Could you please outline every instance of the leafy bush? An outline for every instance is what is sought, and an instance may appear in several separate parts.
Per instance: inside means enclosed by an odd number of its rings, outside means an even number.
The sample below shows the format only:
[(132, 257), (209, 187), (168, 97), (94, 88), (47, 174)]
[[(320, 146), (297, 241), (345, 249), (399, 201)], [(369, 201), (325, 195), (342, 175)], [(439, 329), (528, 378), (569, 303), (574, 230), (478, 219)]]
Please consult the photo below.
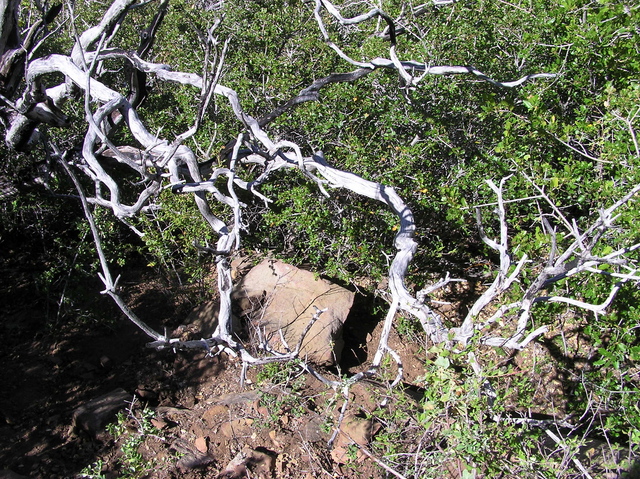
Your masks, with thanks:
[[(487, 257), (485, 280), (495, 275), (496, 253), (478, 240), (473, 206), (491, 207), (495, 199), (483, 181), (514, 175), (505, 187), (510, 230), (510, 251), (530, 257), (532, 267), (524, 273), (520, 285), (501, 299), (506, 303), (527, 289), (550, 253), (551, 238), (541, 219), (550, 206), (539, 198), (542, 189), (568, 220), (583, 230), (603, 208), (640, 182), (640, 151), (636, 134), (640, 116), (640, 55), (637, 38), (640, 7), (607, 0), (532, 1), (525, 4), (477, 1), (406, 8), (403, 2), (386, 0), (380, 4), (391, 16), (403, 16), (397, 54), (433, 65), (473, 65), (494, 79), (513, 79), (529, 73), (554, 72), (555, 79), (529, 82), (516, 89), (504, 89), (467, 77), (426, 77), (417, 88), (398, 87), (397, 74), (378, 70), (354, 82), (333, 84), (320, 91), (320, 102), (307, 102), (264, 127), (273, 138), (298, 142), (306, 155), (322, 150), (331, 162), (364, 178), (393, 186), (414, 210), (422, 249), (408, 278), (418, 289), (446, 269), (463, 276), (479, 257)], [(221, 79), (237, 92), (246, 112), (259, 119), (320, 77), (354, 69), (319, 40), (311, 7), (302, 1), (226, 1), (222, 12), (197, 10), (192, 1), (173, 1), (152, 53), (154, 61), (170, 64), (175, 70), (202, 72), (204, 53), (199, 35), (224, 13), (217, 35), (231, 38)], [(358, 285), (363, 276), (378, 279), (384, 274), (398, 224), (380, 205), (337, 190), (327, 199), (305, 177), (279, 172), (260, 190), (275, 202), (268, 208), (255, 202), (247, 208), (253, 222), (245, 243), (247, 249), (269, 250), (297, 263), (309, 263), (314, 270)], [(582, 368), (568, 371), (565, 381), (573, 388), (566, 414), (589, 419), (581, 435), (596, 434), (631, 447), (640, 441), (640, 411), (637, 406), (639, 346), (638, 290), (625, 286), (609, 315), (579, 312), (556, 304), (537, 307), (534, 321), (562, 331), (566, 320), (576, 327), (591, 350)], [(427, 369), (421, 415), (414, 421), (401, 403), (388, 421), (398, 424), (406, 420), (441, 446), (425, 452), (423, 467), (460, 456), (467, 474), (481, 465), (485, 474), (495, 474), (510, 466), (519, 475), (533, 474), (534, 466), (544, 460), (536, 447), (539, 433), (485, 418), (487, 398), (479, 394), (483, 381), (464, 372), (469, 368), (442, 353)], [(216, 239), (194, 211), (191, 200), (165, 190), (155, 199), (160, 208), (139, 220), (148, 264), (195, 278), (202, 276), (205, 267), (192, 242), (212, 242)], [(42, 284), (59, 283), (69, 263), (87, 265), (83, 248), (74, 248), (87, 233), (73, 217), (40, 199), (3, 201), (3, 235), (16, 234), (16, 223), (40, 236), (58, 234)], [(140, 111), (152, 131), (164, 131), (176, 136), (194, 124), (200, 98), (192, 89), (149, 80), (150, 96)], [(203, 162), (219, 163), (218, 154), (243, 128), (222, 101), (208, 111), (198, 132), (186, 142)], [(328, 25), (328, 31), (352, 58), (365, 59), (387, 54), (388, 46), (372, 22), (358, 26)], [(127, 235), (97, 207), (98, 224), (112, 261), (122, 266), (139, 243)], [(640, 241), (636, 224), (640, 211), (635, 198), (620, 210), (616, 228), (609, 231), (600, 250)], [(601, 303), (610, 290), (612, 278), (570, 277), (554, 286), (588, 302)], [(135, 48), (154, 7), (150, 3), (135, 10), (116, 41), (121, 48)], [(77, 105), (68, 112), (75, 126), (69, 131), (50, 131), (51, 137), (71, 146), (84, 134), (83, 112)], [(390, 457), (402, 454), (396, 448), (404, 430), (390, 428), (378, 438), (380, 453)], [(86, 3), (77, 6), (77, 27), (94, 24), (101, 11)], [(509, 406), (523, 411), (535, 398), (523, 379), (514, 384), (520, 399)], [(69, 48), (72, 36), (47, 43), (47, 53)], [(33, 164), (13, 163), (16, 170), (33, 177)], [(506, 371), (486, 359), (485, 373)], [(555, 237), (559, 249), (573, 241), (568, 235)], [(499, 224), (486, 224), (487, 235), (497, 235)], [(359, 4), (345, 7), (344, 15), (359, 13)], [(228, 222), (231, 213), (222, 207), (215, 213)], [(500, 415), (500, 402), (508, 402), (506, 396), (499, 396), (494, 412)], [(546, 337), (547, 347), (565, 338)], [(541, 474), (556, 474), (545, 463)], [(61, 29), (71, 31), (71, 22), (61, 22)], [(119, 78), (115, 71), (106, 71), (108, 78)], [(265, 375), (279, 373), (266, 367)]]

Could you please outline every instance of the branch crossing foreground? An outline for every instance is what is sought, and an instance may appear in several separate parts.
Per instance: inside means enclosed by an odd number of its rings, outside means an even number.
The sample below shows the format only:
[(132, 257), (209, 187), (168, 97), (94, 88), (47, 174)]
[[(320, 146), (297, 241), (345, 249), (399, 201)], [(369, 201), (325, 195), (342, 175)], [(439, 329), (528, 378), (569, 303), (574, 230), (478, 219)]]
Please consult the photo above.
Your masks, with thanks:
[[(6, 136), (8, 145), (25, 151), (43, 142), (74, 182), (91, 228), (102, 269), (103, 294), (110, 295), (126, 315), (153, 340), (147, 346), (159, 349), (203, 349), (214, 355), (223, 351), (243, 361), (243, 379), (249, 365), (298, 359), (301, 343), (275, 352), (265, 340), (256, 347), (265, 354), (253, 355), (235, 338), (231, 317), (232, 282), (230, 256), (241, 247), (245, 204), (239, 200), (238, 191), (244, 190), (268, 205), (272, 200), (259, 191), (277, 169), (296, 169), (317, 185), (321, 193), (329, 197), (331, 189), (344, 189), (385, 204), (397, 217), (400, 225), (394, 241), (396, 252), (388, 268), (389, 305), (382, 332), (370, 369), (351, 378), (348, 383), (374, 375), (388, 354), (399, 366), (394, 385), (402, 379), (401, 357), (389, 347), (388, 338), (397, 313), (404, 312), (418, 319), (431, 342), (449, 347), (464, 347), (474, 339), (494, 347), (521, 349), (548, 330), (545, 326), (534, 328), (531, 318), (532, 307), (539, 302), (562, 302), (603, 315), (623, 283), (640, 283), (640, 275), (628, 257), (640, 244), (621, 247), (601, 257), (594, 252), (615, 223), (617, 212), (640, 191), (640, 184), (601, 213), (591, 226), (582, 231), (555, 206), (543, 189), (531, 182), (553, 213), (542, 218), (553, 245), (547, 263), (519, 301), (499, 307), (489, 318), (485, 309), (516, 283), (529, 262), (525, 254), (516, 261), (509, 248), (507, 216), (503, 191), (507, 177), (498, 184), (486, 182), (496, 196), (495, 211), (500, 237), (492, 240), (484, 233), (482, 207), (477, 208), (477, 221), (482, 240), (500, 255), (500, 266), (495, 280), (474, 304), (459, 327), (448, 328), (428, 303), (428, 294), (454, 280), (449, 277), (412, 295), (404, 284), (407, 271), (417, 249), (413, 212), (392, 187), (367, 180), (354, 174), (334, 168), (321, 151), (305, 157), (299, 144), (286, 140), (273, 140), (265, 129), (275, 119), (304, 102), (318, 100), (321, 88), (334, 83), (354, 82), (380, 68), (396, 71), (406, 92), (415, 89), (426, 75), (468, 75), (501, 88), (514, 88), (530, 80), (554, 78), (555, 74), (532, 74), (513, 81), (495, 81), (472, 66), (430, 66), (414, 60), (399, 60), (396, 50), (396, 22), (378, 7), (352, 18), (344, 18), (337, 7), (327, 0), (315, 0), (314, 17), (326, 44), (357, 70), (321, 77), (271, 113), (256, 120), (243, 110), (236, 92), (220, 83), (228, 42), (218, 43), (214, 37), (216, 23), (206, 37), (206, 73), (202, 75), (174, 71), (167, 65), (154, 63), (145, 59), (168, 5), (168, 0), (159, 1), (158, 11), (136, 53), (109, 46), (128, 12), (140, 4), (135, 0), (114, 0), (99, 23), (78, 35), (70, 55), (53, 54), (42, 58), (4, 54), (2, 64), (14, 71), (24, 68), (25, 92), (14, 102), (3, 96), (3, 102), (10, 115)], [(181, 341), (154, 330), (129, 309), (118, 293), (118, 280), (111, 275), (92, 216), (91, 205), (109, 208), (122, 221), (157, 208), (153, 199), (166, 187), (175, 193), (192, 195), (203, 218), (218, 235), (217, 245), (201, 247), (216, 256), (220, 301), (219, 324), (212, 336), (195, 341)], [(201, 105), (194, 124), (172, 142), (149, 131), (135, 109), (145, 94), (144, 82), (149, 75), (158, 81), (189, 85), (200, 93)], [(196, 133), (213, 96), (225, 97), (241, 127), (237, 137), (220, 153), (226, 167), (214, 167), (212, 162), (199, 163), (195, 152), (184, 143)], [(389, 57), (354, 61), (332, 40), (324, 23), (327, 18), (341, 25), (356, 25), (379, 18), (387, 26), (380, 34), (389, 40)], [(606, 300), (598, 306), (567, 297), (542, 295), (549, 285), (578, 274), (609, 275), (617, 280)], [(87, 129), (80, 152), (63, 151), (46, 136), (44, 125), (59, 127), (69, 126), (61, 106), (79, 92), (83, 94)], [(105, 60), (119, 60), (133, 68), (130, 93), (125, 96), (100, 80)], [(139, 176), (139, 188), (133, 201), (124, 201), (132, 195), (108, 167), (114, 160)], [(211, 202), (224, 203), (233, 213), (233, 220), (229, 225), (212, 213)], [(498, 322), (507, 319), (512, 323), (509, 337), (496, 337), (486, 332)], [(139, 146), (115, 144), (114, 132), (125, 126)], [(555, 238), (559, 227), (574, 240), (564, 251), (557, 251)], [(259, 174), (250, 181), (242, 180), (237, 173), (241, 168), (258, 165)], [(306, 363), (304, 367), (333, 388), (344, 387), (344, 383), (326, 379)], [(94, 184), (94, 190), (86, 194), (76, 174), (81, 173)], [(52, 74), (62, 74), (64, 81), (51, 87), (47, 83)], [(309, 321), (309, 328), (324, 311), (318, 310)], [(598, 268), (602, 265), (616, 265), (616, 272)]]

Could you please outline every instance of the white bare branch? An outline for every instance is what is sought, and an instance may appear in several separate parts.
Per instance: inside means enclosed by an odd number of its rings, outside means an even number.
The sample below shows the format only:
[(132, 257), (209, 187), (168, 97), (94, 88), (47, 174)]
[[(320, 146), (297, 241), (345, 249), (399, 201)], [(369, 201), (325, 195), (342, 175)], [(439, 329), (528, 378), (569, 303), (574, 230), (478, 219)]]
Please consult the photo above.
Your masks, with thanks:
[[(512, 200), (502, 198), (506, 177), (498, 184), (487, 181), (496, 198), (496, 213), (499, 231), (494, 240), (485, 233), (480, 207), (476, 208), (481, 240), (499, 254), (499, 267), (494, 281), (474, 304), (458, 328), (447, 329), (439, 315), (429, 306), (427, 295), (454, 280), (449, 277), (412, 295), (405, 284), (406, 273), (417, 249), (415, 219), (412, 211), (394, 188), (333, 167), (320, 151), (306, 158), (300, 145), (287, 139), (273, 139), (265, 128), (271, 121), (302, 102), (317, 100), (320, 89), (332, 83), (353, 82), (379, 68), (396, 70), (407, 87), (415, 87), (425, 75), (467, 74), (500, 87), (513, 88), (535, 78), (553, 78), (554, 74), (532, 74), (513, 81), (498, 82), (471, 66), (430, 66), (424, 62), (399, 59), (396, 48), (396, 22), (378, 7), (348, 19), (329, 0), (316, 0), (314, 16), (325, 41), (342, 59), (360, 68), (348, 73), (335, 73), (319, 79), (272, 112), (257, 120), (243, 110), (236, 91), (220, 83), (228, 42), (215, 52), (214, 26), (202, 37), (207, 46), (203, 74), (176, 72), (167, 65), (146, 60), (142, 46), (136, 53), (110, 47), (128, 11), (139, 5), (135, 0), (115, 0), (97, 25), (78, 35), (70, 55), (54, 54), (27, 62), (24, 79), (26, 87), (21, 99), (8, 103), (15, 111), (6, 139), (17, 143), (27, 133), (35, 138), (40, 121), (63, 126), (66, 121), (59, 107), (76, 90), (82, 91), (88, 129), (83, 140), (81, 158), (57, 154), (78, 189), (89, 224), (93, 222), (88, 203), (110, 208), (118, 218), (130, 218), (153, 206), (154, 196), (167, 187), (177, 194), (192, 194), (202, 217), (218, 236), (215, 246), (195, 246), (215, 256), (220, 297), (219, 324), (211, 337), (193, 341), (181, 341), (158, 334), (136, 317), (117, 294), (117, 281), (113, 281), (96, 232), (94, 237), (101, 262), (105, 290), (133, 322), (154, 339), (149, 347), (177, 349), (205, 348), (209, 353), (226, 351), (243, 361), (243, 375), (249, 365), (298, 359), (302, 338), (293, 350), (286, 343), (284, 352), (275, 350), (261, 338), (258, 345), (265, 355), (251, 354), (233, 333), (230, 298), (233, 287), (229, 256), (241, 247), (246, 204), (240, 201), (239, 190), (246, 190), (268, 205), (270, 201), (258, 189), (270, 179), (274, 170), (297, 169), (327, 197), (335, 187), (381, 202), (396, 216), (400, 226), (394, 240), (395, 253), (389, 267), (390, 304), (370, 369), (354, 377), (352, 381), (375, 374), (386, 356), (396, 362), (398, 371), (394, 384), (402, 379), (402, 359), (389, 345), (389, 336), (397, 314), (402, 310), (417, 319), (432, 342), (451, 346), (451, 340), (467, 345), (471, 339), (511, 313), (514, 324), (509, 324), (504, 337), (482, 337), (483, 344), (520, 349), (547, 330), (545, 326), (534, 328), (530, 325), (531, 308), (543, 301), (561, 302), (600, 313), (609, 306), (623, 283), (640, 281), (638, 265), (628, 257), (640, 244), (615, 248), (614, 252), (598, 257), (596, 248), (614, 224), (618, 210), (640, 191), (640, 184), (612, 206), (600, 212), (599, 218), (583, 231), (551, 202), (543, 189), (534, 185), (538, 193), (530, 197), (548, 202), (551, 217), (564, 228), (572, 240), (557, 253), (555, 231), (549, 226), (552, 248), (544, 268), (517, 302), (500, 307), (491, 315), (485, 311), (515, 285), (530, 260), (524, 254), (515, 262), (509, 247), (507, 204)], [(136, 100), (122, 94), (98, 73), (105, 60), (123, 62), (141, 74), (153, 75), (158, 82), (171, 82), (193, 87), (199, 94), (200, 101), (193, 125), (170, 140), (150, 131), (138, 113)], [(198, 131), (206, 110), (216, 97), (225, 98), (238, 122), (239, 132), (220, 155), (227, 165), (199, 164), (195, 153), (185, 142)], [(390, 41), (388, 57), (359, 61), (351, 59), (331, 39), (323, 15), (344, 26), (358, 26), (375, 19), (386, 24), (385, 31)], [(539, 294), (543, 290), (576, 274), (607, 274), (617, 282), (601, 305), (590, 305), (577, 298)], [(133, 171), (141, 180), (134, 186), (126, 185), (113, 172), (114, 162)], [(87, 199), (73, 172), (76, 167), (96, 186)], [(124, 129), (138, 145), (118, 145), (112, 138), (115, 127)], [(212, 214), (212, 201), (230, 208), (232, 220), (226, 222)], [(260, 171), (250, 180), (240, 179), (239, 170), (250, 165)], [(303, 367), (334, 388), (342, 384), (328, 380), (303, 361)], [(46, 88), (45, 83), (57, 74), (63, 75), (64, 81)], [(163, 15), (157, 13), (150, 31), (156, 29)], [(318, 310), (311, 319), (307, 331), (323, 312)], [(597, 268), (605, 264), (615, 269), (603, 272)]]
[[(547, 202), (555, 219), (565, 228), (568, 238), (574, 238), (562, 251), (557, 252), (556, 233), (543, 215), (542, 221), (550, 235), (551, 249), (545, 266), (523, 294), (520, 300), (506, 305), (497, 305), (496, 311), (487, 319), (479, 323), (474, 322), (488, 305), (496, 302), (516, 281), (527, 260), (526, 254), (513, 266), (508, 244), (508, 230), (505, 203), (502, 192), (506, 178), (497, 186), (491, 181), (487, 182), (497, 197), (496, 213), (500, 231), (500, 240), (492, 240), (486, 236), (478, 207), (477, 212), (478, 226), (482, 240), (500, 254), (499, 269), (493, 282), (473, 305), (461, 326), (452, 330), (454, 339), (465, 345), (477, 331), (482, 331), (504, 317), (507, 312), (517, 309), (515, 331), (507, 338), (489, 336), (480, 338), (482, 343), (491, 346), (521, 349), (538, 336), (547, 332), (547, 326), (541, 326), (527, 334), (533, 305), (544, 302), (558, 302), (568, 304), (598, 314), (604, 314), (623, 285), (629, 282), (640, 284), (637, 262), (627, 255), (640, 248), (639, 243), (623, 247), (602, 256), (596, 254), (595, 249), (614, 225), (618, 210), (640, 191), (640, 185), (633, 186), (629, 192), (607, 209), (600, 211), (598, 218), (582, 232), (575, 221), (569, 221), (540, 187), (531, 182), (538, 192), (538, 196)], [(540, 293), (556, 283), (579, 274), (594, 274), (607, 276), (620, 280), (611, 286), (608, 296), (601, 304), (592, 304), (578, 299)], [(597, 269), (600, 264), (618, 268), (624, 272)]]
[[(325, 43), (337, 53), (340, 58), (357, 67), (372, 70), (379, 68), (391, 69), (397, 71), (406, 87), (413, 88), (427, 75), (471, 74), (482, 80), (502, 88), (513, 88), (521, 85), (529, 80), (541, 78), (555, 78), (556, 74), (542, 73), (526, 75), (516, 80), (500, 82), (493, 79), (472, 66), (430, 66), (426, 61), (406, 60), (399, 60), (396, 51), (396, 26), (394, 20), (379, 8), (374, 8), (365, 13), (349, 18), (345, 18), (337, 7), (328, 0), (315, 0), (314, 17), (323, 36)], [(358, 61), (350, 57), (335, 43), (331, 39), (322, 17), (323, 9), (341, 25), (358, 25), (366, 22), (374, 18), (382, 19), (386, 24), (385, 34), (389, 39), (389, 58), (376, 57), (366, 61)], [(443, 2), (435, 0), (434, 4), (442, 5), (454, 2), (448, 0)]]

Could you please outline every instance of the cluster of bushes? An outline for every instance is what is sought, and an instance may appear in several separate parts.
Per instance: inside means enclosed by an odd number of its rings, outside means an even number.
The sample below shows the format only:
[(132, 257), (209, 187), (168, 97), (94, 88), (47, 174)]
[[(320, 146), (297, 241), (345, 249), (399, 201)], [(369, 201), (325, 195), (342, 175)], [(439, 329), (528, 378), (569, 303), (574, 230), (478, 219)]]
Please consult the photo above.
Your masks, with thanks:
[[(472, 65), (494, 79), (509, 80), (533, 73), (556, 73), (555, 79), (534, 80), (514, 89), (503, 89), (469, 76), (425, 77), (415, 89), (404, 88), (395, 72), (378, 70), (354, 82), (329, 85), (320, 92), (320, 101), (303, 103), (265, 128), (272, 137), (296, 142), (306, 155), (321, 149), (331, 164), (396, 188), (415, 213), (421, 247), (408, 278), (420, 288), (448, 269), (461, 276), (481, 258), (496, 259), (477, 238), (473, 206), (496, 201), (484, 180), (512, 176), (503, 193), (507, 200), (536, 197), (534, 184), (541, 187), (568, 219), (583, 227), (640, 180), (640, 151), (636, 134), (640, 121), (640, 6), (609, 0), (535, 0), (517, 3), (476, 0), (411, 8), (400, 0), (384, 1), (382, 7), (404, 30), (398, 37), (398, 57), (438, 65)], [(200, 35), (218, 18), (225, 16), (215, 33), (221, 40), (231, 38), (220, 83), (237, 90), (245, 111), (258, 119), (286, 101), (319, 77), (354, 70), (323, 43), (309, 3), (296, 0), (227, 1), (219, 10), (204, 10), (189, 0), (172, 1), (152, 52), (152, 61), (170, 64), (175, 70), (202, 73), (203, 57)], [(310, 264), (314, 271), (350, 283), (364, 276), (379, 280), (384, 275), (397, 226), (393, 215), (376, 203), (337, 190), (327, 199), (302, 175), (278, 171), (260, 190), (275, 202), (268, 208), (247, 197), (250, 226), (243, 243), (246, 250), (283, 256), (293, 262)], [(629, 446), (640, 443), (640, 411), (638, 407), (639, 316), (637, 287), (624, 288), (608, 316), (571, 310), (571, 321), (594, 352), (588, 359), (589, 366), (566, 376), (575, 385), (570, 414), (580, 414), (591, 407), (591, 431)], [(112, 260), (123, 264), (142, 253), (146, 264), (195, 279), (206, 272), (192, 242), (216, 241), (189, 198), (165, 191), (155, 200), (163, 209), (135, 220), (146, 236), (126, 235), (119, 224), (103, 215), (101, 222)], [(179, 135), (193, 124), (200, 98), (198, 91), (150, 80), (150, 95), (139, 111), (150, 130)], [(30, 228), (39, 234), (59, 236), (59, 200), (46, 196), (2, 198), (2, 245)], [(536, 266), (549, 254), (550, 240), (539, 218), (549, 207), (536, 198), (508, 203), (511, 250), (528, 255)], [(216, 100), (189, 145), (205, 161), (217, 161), (217, 154), (242, 128), (224, 101)], [(388, 55), (388, 44), (377, 32), (376, 20), (359, 26), (338, 26), (326, 19), (330, 32), (351, 57), (359, 60)], [(569, 278), (560, 286), (585, 301), (602, 303), (611, 285), (605, 278)], [(118, 36), (122, 47), (134, 50), (157, 5), (150, 3), (133, 11)], [(620, 211), (617, 228), (609, 232), (609, 243), (634, 244), (640, 240), (635, 223), (640, 214), (637, 202), (632, 201)], [(56, 255), (72, 244), (85, 244), (86, 230), (76, 217), (68, 217), (64, 245), (57, 244)], [(83, 134), (83, 111), (77, 107), (73, 129), (48, 132), (61, 143), (72, 144)], [(75, 23), (80, 29), (100, 18), (101, 5), (77, 2)], [(537, 310), (536, 323), (558, 326), (565, 309), (550, 306)], [(3, 162), (2, 176), (14, 178), (28, 170), (16, 159)], [(42, 284), (55, 284), (69, 270), (50, 264)], [(47, 41), (45, 50), (69, 49), (73, 36)], [(73, 247), (61, 256), (71, 265), (76, 255)], [(66, 188), (62, 179), (52, 179), (59, 191)], [(38, 217), (34, 203), (48, 212)], [(524, 275), (523, 289), (535, 275)], [(218, 215), (232, 217), (221, 205)], [(342, 13), (359, 13), (354, 5)], [(71, 21), (60, 28), (71, 33)], [(66, 198), (64, 209), (75, 210)], [(559, 236), (559, 247), (569, 239)]]

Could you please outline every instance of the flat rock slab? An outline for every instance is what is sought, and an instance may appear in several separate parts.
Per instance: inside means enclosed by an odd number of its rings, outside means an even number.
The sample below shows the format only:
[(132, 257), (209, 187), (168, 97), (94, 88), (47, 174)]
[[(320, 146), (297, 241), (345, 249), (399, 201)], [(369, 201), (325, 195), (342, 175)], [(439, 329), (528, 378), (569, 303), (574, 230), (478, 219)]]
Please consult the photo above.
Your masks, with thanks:
[(342, 333), (343, 326), (354, 300), (354, 293), (340, 286), (319, 278), (313, 273), (276, 260), (265, 260), (250, 270), (234, 289), (232, 298), (252, 324), (252, 328), (261, 328), (273, 349), (283, 351), (284, 346), (281, 341), (280, 330), (292, 351), (297, 345), (302, 334), (318, 309), (326, 310), (313, 325), (302, 341), (301, 356), (318, 365), (329, 366), (335, 365), (339, 361), (343, 346)]
[(74, 410), (72, 418), (72, 428), (74, 432), (84, 431), (95, 438), (110, 419), (121, 409), (127, 405), (127, 401), (131, 400), (131, 395), (121, 388), (118, 388), (106, 394), (96, 398), (88, 402)]

